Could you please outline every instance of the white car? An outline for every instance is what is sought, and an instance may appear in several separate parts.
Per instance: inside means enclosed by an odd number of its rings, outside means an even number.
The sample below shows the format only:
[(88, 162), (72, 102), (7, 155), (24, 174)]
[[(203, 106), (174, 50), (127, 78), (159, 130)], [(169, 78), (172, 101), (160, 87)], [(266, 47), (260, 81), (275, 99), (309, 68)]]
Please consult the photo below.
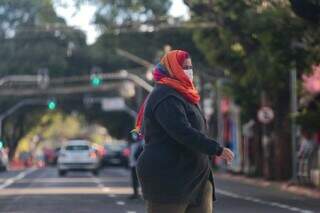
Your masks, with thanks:
[(88, 141), (84, 140), (70, 140), (63, 146), (59, 152), (57, 164), (58, 170), (60, 176), (64, 176), (69, 171), (91, 171), (94, 175), (98, 175), (99, 170), (100, 166), (100, 160), (98, 156), (97, 152), (91, 145)]

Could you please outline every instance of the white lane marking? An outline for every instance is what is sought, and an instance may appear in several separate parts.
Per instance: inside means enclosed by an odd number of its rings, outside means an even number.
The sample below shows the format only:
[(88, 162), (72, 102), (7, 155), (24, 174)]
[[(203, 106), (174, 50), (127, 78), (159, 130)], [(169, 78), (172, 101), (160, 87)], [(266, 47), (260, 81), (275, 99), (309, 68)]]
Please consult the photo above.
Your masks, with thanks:
[(112, 198), (117, 197), (115, 194), (109, 194), (108, 196)]
[(101, 181), (101, 180), (95, 177), (93, 179), (94, 181), (98, 186), (104, 193), (110, 192), (112, 190), (109, 188), (104, 186), (104, 185)]
[(116, 203), (117, 205), (121, 205), (121, 206), (125, 205), (125, 202), (123, 201), (117, 201)]
[(136, 211), (127, 211), (127, 213), (136, 213)]
[(110, 192), (110, 188), (106, 187), (103, 187), (102, 190), (104, 192)]
[(27, 175), (37, 170), (38, 169), (32, 168), (21, 172), (17, 175), (14, 177), (7, 179), (4, 183), (0, 185), (0, 190), (5, 188), (22, 179)]
[[(92, 178), (85, 178), (81, 177), (77, 178), (67, 177), (64, 178), (60, 177), (62, 178), (47, 178), (43, 179), (37, 178), (26, 178), (24, 179), (19, 181), (19, 182), (28, 183), (32, 182), (43, 183), (84, 183), (91, 182), (92, 180)], [(128, 181), (127, 177), (126, 179), (118, 180), (103, 180), (105, 179), (100, 180), (101, 182), (101, 184), (112, 183), (127, 183)], [(7, 179), (0, 179), (0, 182), (3, 182)]]
[(231, 197), (236, 199), (240, 199), (244, 200), (261, 204), (266, 205), (267, 205), (284, 209), (294, 212), (305, 213), (314, 213), (314, 212), (310, 210), (302, 209), (284, 204), (273, 202), (266, 201), (256, 198), (248, 196), (244, 196), (231, 192), (219, 189), (216, 189), (216, 193), (226, 196)]

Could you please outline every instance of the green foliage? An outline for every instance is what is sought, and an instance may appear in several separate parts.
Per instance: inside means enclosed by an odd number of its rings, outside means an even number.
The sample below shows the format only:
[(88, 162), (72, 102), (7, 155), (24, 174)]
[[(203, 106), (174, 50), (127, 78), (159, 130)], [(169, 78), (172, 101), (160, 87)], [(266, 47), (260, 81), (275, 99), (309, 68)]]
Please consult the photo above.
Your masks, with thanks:
[(162, 30), (154, 32), (123, 32), (119, 34), (109, 33), (105, 33), (99, 37), (98, 41), (91, 47), (92, 62), (107, 71), (112, 71), (114, 70), (136, 68), (138, 65), (121, 56), (116, 53), (116, 48), (121, 48), (130, 52), (153, 63), (157, 63), (162, 55), (163, 54), (162, 50), (165, 44), (171, 45), (173, 49), (183, 49), (190, 52), (193, 60), (199, 64), (204, 62), (204, 57), (196, 47), (192, 39), (192, 35), (193, 31), (188, 29), (177, 29), (174, 28), (166, 30)]
[(290, 1), (292, 5), (293, 9), (296, 13), (298, 15), (305, 19), (315, 23), (315, 24), (319, 24), (320, 22), (320, 1), (318, 0), (290, 0)]
[(90, 66), (86, 50), (87, 48), (84, 33), (67, 26), (64, 20), (57, 16), (54, 10), (51, 0), (0, 0), (0, 75), (17, 74), (28, 74), (37, 73), (38, 68), (48, 68), (51, 76), (72, 75), (80, 73), (87, 73)]
[[(54, 112), (49, 112), (41, 115), (41, 116), (38, 120), (37, 124), (33, 126), (33, 127), (20, 141), (17, 151), (18, 153), (22, 151), (31, 151), (31, 149), (35, 149), (39, 145), (48, 147), (53, 148), (59, 147), (65, 139), (72, 138), (79, 136), (85, 124), (84, 119), (80, 116), (70, 115), (58, 111)], [(39, 144), (44, 142), (46, 144)]]
[(288, 116), (289, 106), (289, 73), (294, 62), (299, 70), (299, 75), (319, 59), (319, 48), (315, 41), (319, 39), (319, 30), (294, 15), (288, 2), (286, 1), (226, 1), (222, 0), (210, 1), (197, 1), (189, 0), (188, 3), (194, 12), (193, 17), (194, 19), (213, 22), (217, 26), (213, 29), (208, 29), (200, 30), (194, 33), (194, 39), (197, 45), (205, 55), (207, 60), (212, 67), (222, 67), (231, 73), (233, 93), (236, 100), (242, 108), (245, 119), (256, 116), (256, 111), (260, 103), (261, 92), (265, 91), (271, 105), (276, 111), (276, 118), (282, 124)]
[(146, 21), (153, 21), (158, 22), (165, 18), (168, 11), (171, 5), (171, 0), (156, 0), (158, 1), (150, 0), (89, 0), (86, 2), (90, 2), (95, 4), (99, 7), (96, 13), (95, 23), (104, 29), (112, 30), (119, 29), (120, 25), (126, 28), (131, 28), (135, 26), (135, 24)]
[[(44, 111), (40, 108), (33, 106), (32, 108), (30, 107), (25, 107), (20, 110), (12, 115), (6, 118), (3, 123), (3, 129), (2, 134), (3, 132), (2, 138), (5, 143), (5, 146), (9, 148), (9, 155), (10, 159), (13, 157), (14, 153), (19, 141), (36, 125), (37, 125), (40, 118), (43, 112)], [(7, 101), (11, 104), (13, 103), (11, 102)], [(2, 106), (3, 104), (5, 102), (2, 102)]]
[(304, 129), (309, 131), (310, 132), (315, 132), (319, 131), (320, 127), (320, 105), (318, 102), (317, 107), (317, 108), (312, 110), (304, 109), (299, 113), (296, 116), (297, 123)]

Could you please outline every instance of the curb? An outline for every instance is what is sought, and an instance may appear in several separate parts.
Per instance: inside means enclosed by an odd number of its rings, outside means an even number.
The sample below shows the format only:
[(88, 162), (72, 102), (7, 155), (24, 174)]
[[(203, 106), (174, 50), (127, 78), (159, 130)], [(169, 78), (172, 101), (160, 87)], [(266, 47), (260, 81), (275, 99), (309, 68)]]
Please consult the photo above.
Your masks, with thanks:
[(247, 177), (243, 175), (239, 174), (221, 173), (220, 174), (219, 172), (214, 174), (214, 176), (224, 179), (239, 182), (246, 184), (260, 187), (264, 188), (269, 187), (273, 187), (278, 189), (282, 191), (288, 192), (293, 194), (298, 195), (304, 196), (315, 199), (320, 199), (320, 189), (308, 187), (290, 183), (291, 182), (285, 181), (271, 181), (265, 180), (261, 178), (255, 178)]

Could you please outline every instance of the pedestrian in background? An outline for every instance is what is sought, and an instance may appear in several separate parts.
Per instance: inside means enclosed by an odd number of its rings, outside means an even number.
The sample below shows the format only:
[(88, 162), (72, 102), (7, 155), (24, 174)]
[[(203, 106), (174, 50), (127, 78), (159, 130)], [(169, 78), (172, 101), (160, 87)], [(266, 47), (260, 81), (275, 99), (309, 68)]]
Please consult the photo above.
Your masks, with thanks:
[(179, 50), (175, 50), (167, 53), (155, 68), (153, 74), (155, 86), (139, 113), (136, 131), (139, 131), (143, 123), (143, 133), (145, 141), (144, 149), (138, 160), (137, 168), (138, 176), (141, 184), (143, 196), (146, 201), (147, 213), (210, 213), (213, 211), (214, 189), (214, 184), (212, 171), (209, 156), (216, 155), (224, 159), (229, 163), (233, 160), (234, 155), (231, 150), (221, 147), (215, 140), (211, 139), (206, 136), (206, 123), (203, 113), (199, 107), (200, 96), (193, 83), (193, 71), (191, 59), (187, 52)]
[(131, 172), (131, 181), (133, 192), (133, 193), (130, 197), (129, 195), (129, 199), (138, 199), (140, 198), (139, 191), (139, 183), (136, 170), (137, 160), (143, 150), (143, 138), (137, 134), (136, 135), (134, 131), (132, 132), (131, 133), (130, 150), (129, 161), (129, 165)]

